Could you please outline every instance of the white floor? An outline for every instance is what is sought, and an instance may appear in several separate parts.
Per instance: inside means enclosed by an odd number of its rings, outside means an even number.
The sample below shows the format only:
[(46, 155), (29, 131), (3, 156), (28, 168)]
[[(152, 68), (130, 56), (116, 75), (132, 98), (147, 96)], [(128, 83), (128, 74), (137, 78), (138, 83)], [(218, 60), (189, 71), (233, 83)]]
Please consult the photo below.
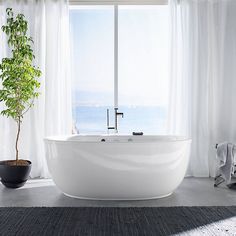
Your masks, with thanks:
[(29, 180), (25, 186), (19, 189), (8, 189), (0, 185), (0, 207), (13, 206), (22, 206), (26, 207), (37, 206), (47, 206), (51, 207), (60, 206), (78, 207), (87, 206), (91, 207), (102, 206), (113, 207), (111, 206), (122, 207), (135, 207), (182, 206), (227, 206), (236, 205), (236, 190), (229, 190), (223, 183), (221, 187), (213, 188), (213, 179), (205, 178), (185, 178), (180, 187), (170, 196), (162, 199), (139, 201), (97, 201), (73, 199), (62, 194), (58, 188), (54, 185), (53, 181), (49, 179), (45, 180), (41, 179)]

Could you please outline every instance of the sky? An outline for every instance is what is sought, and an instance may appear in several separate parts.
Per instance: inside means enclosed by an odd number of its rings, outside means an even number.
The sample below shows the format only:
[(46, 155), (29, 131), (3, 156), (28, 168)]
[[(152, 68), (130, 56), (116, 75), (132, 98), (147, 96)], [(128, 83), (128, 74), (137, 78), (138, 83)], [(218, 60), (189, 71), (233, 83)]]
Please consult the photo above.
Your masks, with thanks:
[[(169, 42), (168, 11), (167, 6), (160, 5), (158, 6), (119, 6), (118, 36), (119, 48), (118, 53), (119, 57), (118, 68), (118, 75), (119, 105), (131, 106), (148, 105), (166, 106), (168, 98), (168, 89)], [(114, 15), (113, 6), (78, 6), (75, 8), (71, 8), (70, 13), (71, 40), (73, 51), (73, 85), (75, 93), (74, 100), (76, 104), (97, 106), (102, 105), (112, 105), (114, 100), (113, 96), (114, 64)]]

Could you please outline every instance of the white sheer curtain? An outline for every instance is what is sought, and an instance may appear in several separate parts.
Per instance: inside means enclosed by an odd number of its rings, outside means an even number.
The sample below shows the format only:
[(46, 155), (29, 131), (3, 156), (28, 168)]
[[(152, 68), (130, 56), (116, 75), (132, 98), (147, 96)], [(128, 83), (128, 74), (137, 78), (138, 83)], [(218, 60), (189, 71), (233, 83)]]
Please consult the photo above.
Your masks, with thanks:
[[(46, 136), (67, 134), (71, 133), (72, 121), (70, 82), (69, 68), (70, 64), (69, 47), (69, 19), (68, 4), (66, 0), (8, 0), (0, 2), (0, 25), (4, 24), (6, 20), (6, 16), (5, 11), (7, 7), (12, 7), (15, 14), (19, 13), (23, 13), (28, 21), (29, 25), (29, 34), (33, 37), (34, 41), (35, 64), (42, 70), (42, 75), (40, 79), (41, 85), (40, 91), (41, 95), (35, 102), (34, 108), (28, 112), (23, 121), (22, 131), (20, 141), (20, 157), (24, 159), (28, 159), (32, 161), (32, 166), (31, 177), (48, 177), (49, 175), (46, 163), (43, 138)], [(4, 117), (0, 117), (0, 159), (13, 159), (15, 155), (14, 144), (15, 140), (16, 128), (15, 122)], [(0, 58), (10, 55), (3, 33), (1, 31), (0, 42), (1, 40)], [(0, 110), (4, 107), (1, 103)]]
[(214, 176), (215, 143), (226, 141), (236, 142), (236, 113), (234, 105), (236, 98), (236, 31), (235, 23), (236, 21), (236, 1), (230, 0), (226, 1), (222, 0), (170, 0), (171, 26), (172, 43), (170, 96), (169, 117), (169, 129), (170, 133), (186, 135), (192, 137), (192, 149), (188, 171), (187, 175), (198, 176)]
[[(236, 100), (236, 24), (235, 26), (236, 18), (236, 1), (232, 0), (223, 1), (218, 0), (216, 1), (211, 1), (211, 9), (212, 21), (214, 24), (212, 28), (212, 35), (213, 43), (210, 57), (212, 62), (211, 71), (211, 78), (212, 84), (210, 94), (210, 100), (209, 104), (210, 108), (209, 114), (210, 128), (210, 143), (212, 147), (216, 143), (226, 141), (236, 143), (236, 108), (235, 104)], [(214, 167), (214, 163), (211, 157), (210, 160), (210, 167)], [(210, 157), (213, 156), (213, 151), (211, 148), (210, 153)], [(214, 169), (210, 169), (211, 173), (214, 173)]]

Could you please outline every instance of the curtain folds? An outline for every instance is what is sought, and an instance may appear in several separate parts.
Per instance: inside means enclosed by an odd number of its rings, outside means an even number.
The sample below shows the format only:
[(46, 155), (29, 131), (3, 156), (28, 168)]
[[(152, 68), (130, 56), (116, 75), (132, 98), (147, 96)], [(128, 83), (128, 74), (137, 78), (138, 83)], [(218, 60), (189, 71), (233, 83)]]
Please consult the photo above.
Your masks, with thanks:
[[(31, 177), (49, 177), (49, 173), (47, 167), (45, 157), (44, 143), (43, 139), (45, 136), (56, 135), (70, 134), (72, 125), (71, 92), (70, 76), (69, 33), (69, 14), (67, 1), (63, 0), (54, 1), (54, 0), (7, 0), (1, 2), (0, 9), (0, 25), (4, 24), (6, 19), (5, 8), (12, 7), (15, 14), (19, 13), (23, 13), (28, 21), (29, 25), (29, 34), (33, 37), (34, 41), (33, 47), (35, 55), (35, 63), (42, 71), (42, 75), (40, 79), (41, 86), (40, 91), (40, 97), (35, 101), (35, 105), (25, 116), (23, 120), (22, 131), (20, 139), (20, 158), (31, 160), (33, 162), (31, 174)], [(13, 159), (15, 155), (14, 145), (16, 132), (16, 126), (13, 120), (4, 117), (0, 117), (0, 160), (7, 159)], [(1, 33), (0, 58), (11, 55), (2, 32)], [(1, 103), (0, 110), (4, 107)]]
[(215, 172), (215, 144), (223, 141), (236, 142), (236, 112), (234, 108), (234, 101), (236, 101), (236, 66), (236, 29), (235, 25), (236, 15), (236, 2), (232, 0), (225, 1), (221, 0), (169, 0), (171, 16), (171, 63), (169, 117), (168, 121), (170, 133), (186, 135), (192, 138), (192, 148), (188, 172), (188, 175), (200, 177), (214, 176)]

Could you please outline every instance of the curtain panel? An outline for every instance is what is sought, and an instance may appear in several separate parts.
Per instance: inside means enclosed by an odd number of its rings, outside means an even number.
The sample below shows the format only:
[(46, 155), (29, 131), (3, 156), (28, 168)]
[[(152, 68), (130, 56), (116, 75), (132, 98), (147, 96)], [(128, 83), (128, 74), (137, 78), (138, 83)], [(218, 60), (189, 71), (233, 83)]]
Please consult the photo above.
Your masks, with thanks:
[[(70, 73), (69, 28), (69, 11), (67, 1), (63, 0), (53, 1), (55, 0), (44, 0), (40, 1), (36, 0), (2, 0), (0, 6), (0, 26), (6, 22), (6, 15), (5, 11), (7, 7), (11, 7), (15, 14), (20, 13), (24, 14), (29, 23), (29, 35), (33, 37), (34, 42), (33, 47), (35, 55), (35, 59), (34, 63), (41, 69), (42, 75), (39, 80), (41, 84), (39, 98), (35, 100), (35, 106), (24, 116), (22, 127), (22, 132), (20, 138), (20, 158), (31, 160), (33, 164), (32, 165), (31, 177), (49, 177), (49, 174), (45, 158), (44, 137), (54, 135), (62, 135), (71, 133), (72, 121), (71, 96)], [(15, 155), (14, 145), (16, 134), (16, 125), (13, 120), (0, 116), (0, 160), (7, 159), (14, 159)], [(5, 37), (1, 31), (0, 36), (0, 58), (10, 56), (10, 51), (7, 45)], [(3, 104), (0, 104), (0, 110), (3, 110)]]
[(189, 166), (187, 174), (191, 176), (206, 177), (215, 175), (215, 144), (224, 141), (236, 143), (236, 113), (234, 103), (236, 99), (236, 29), (235, 25), (236, 19), (236, 1), (230, 0), (225, 1), (221, 0), (169, 0), (170, 9), (171, 35), (171, 64), (169, 112), (168, 126), (170, 134), (179, 134), (186, 135), (192, 138), (192, 147)]

